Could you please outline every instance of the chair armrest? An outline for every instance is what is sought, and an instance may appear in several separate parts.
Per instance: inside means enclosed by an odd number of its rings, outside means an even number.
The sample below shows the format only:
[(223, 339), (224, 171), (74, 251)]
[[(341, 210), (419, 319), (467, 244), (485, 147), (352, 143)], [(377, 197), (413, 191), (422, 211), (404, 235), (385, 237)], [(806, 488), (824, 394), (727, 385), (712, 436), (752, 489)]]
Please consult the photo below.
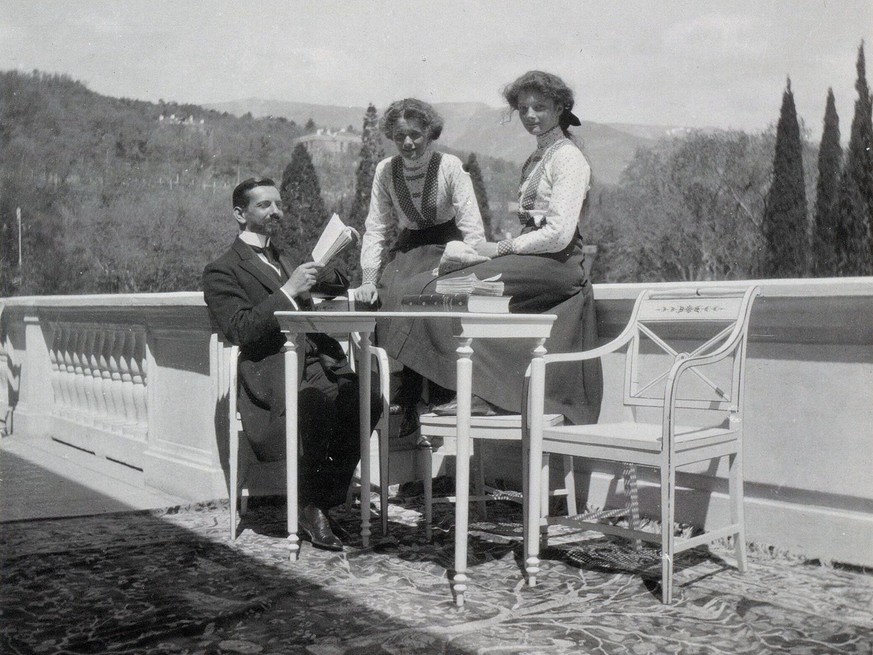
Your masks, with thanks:
[(709, 381), (704, 374), (694, 369), (719, 362), (727, 357), (740, 347), (746, 335), (747, 327), (739, 323), (722, 345), (711, 353), (698, 355), (680, 355), (673, 364), (668, 374), (664, 392), (664, 399), (662, 423), (662, 439), (663, 447), (672, 449), (673, 445), (672, 429), (674, 425), (676, 413), (676, 405), (679, 383), (684, 374), (690, 371), (707, 382)]
[[(386, 404), (390, 396), (390, 360), (386, 351), (382, 348), (377, 346), (371, 345), (369, 349), (371, 362), (374, 367), (379, 380), (380, 388), (380, 394)], [(349, 337), (352, 350), (360, 350), (361, 337), (360, 333), (352, 332)], [(352, 351), (352, 362), (357, 359)]]
[(622, 334), (606, 344), (590, 350), (568, 353), (545, 354), (544, 358), (545, 364), (561, 362), (580, 361), (599, 358), (606, 354), (617, 350), (628, 343), (632, 337), (632, 330), (626, 328)]

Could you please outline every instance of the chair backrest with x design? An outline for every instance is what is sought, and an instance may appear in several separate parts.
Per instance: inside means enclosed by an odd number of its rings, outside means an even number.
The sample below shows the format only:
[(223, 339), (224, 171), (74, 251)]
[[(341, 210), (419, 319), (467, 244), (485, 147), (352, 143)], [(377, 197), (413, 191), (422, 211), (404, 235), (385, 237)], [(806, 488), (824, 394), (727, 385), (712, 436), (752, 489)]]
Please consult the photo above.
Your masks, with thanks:
[(702, 291), (698, 289), (644, 292), (638, 298), (624, 335), (629, 341), (625, 367), (623, 402), (627, 407), (663, 407), (665, 400), (665, 387), (670, 381), (672, 369), (676, 361), (713, 355), (737, 345), (733, 357), (729, 358), (730, 371), (715, 381), (699, 368), (690, 368), (692, 375), (673, 397), (673, 408), (722, 411), (739, 418), (742, 410), (742, 379), (744, 375), (747, 328), (754, 290), (725, 288)]

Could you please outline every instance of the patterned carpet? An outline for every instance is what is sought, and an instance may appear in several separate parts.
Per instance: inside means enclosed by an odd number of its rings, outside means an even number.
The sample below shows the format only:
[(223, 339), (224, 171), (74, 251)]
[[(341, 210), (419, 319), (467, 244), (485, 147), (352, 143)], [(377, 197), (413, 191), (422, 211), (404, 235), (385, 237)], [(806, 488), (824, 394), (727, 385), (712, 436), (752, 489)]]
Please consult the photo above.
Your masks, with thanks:
[[(716, 548), (691, 550), (677, 559), (676, 602), (667, 608), (659, 602), (657, 554), (649, 549), (638, 554), (621, 543), (590, 534), (559, 534), (547, 552), (537, 588), (523, 585), (520, 567), (520, 515), (517, 505), (495, 502), (489, 520), (472, 524), (467, 606), (460, 610), (453, 605), (447, 572), (453, 560), (450, 507), (438, 506), (434, 544), (426, 543), (416, 502), (390, 505), (390, 536), (382, 537), (375, 522), (373, 546), (365, 550), (355, 543), (343, 553), (327, 553), (304, 543), (299, 562), (288, 562), (284, 539), (284, 500), (268, 499), (253, 503), (237, 542), (227, 540), (228, 505), (218, 503), (151, 512), (132, 512), (72, 519), (24, 521), (3, 524), (0, 652), (6, 654), (101, 653), (146, 655), (156, 653), (201, 654), (238, 653), (335, 655), (344, 654), (421, 654), (720, 653), (873, 653), (873, 575), (817, 565), (765, 552), (750, 553), (750, 569), (743, 577), (732, 567), (729, 551)], [(352, 533), (359, 529), (355, 517), (339, 510), (335, 518)]]

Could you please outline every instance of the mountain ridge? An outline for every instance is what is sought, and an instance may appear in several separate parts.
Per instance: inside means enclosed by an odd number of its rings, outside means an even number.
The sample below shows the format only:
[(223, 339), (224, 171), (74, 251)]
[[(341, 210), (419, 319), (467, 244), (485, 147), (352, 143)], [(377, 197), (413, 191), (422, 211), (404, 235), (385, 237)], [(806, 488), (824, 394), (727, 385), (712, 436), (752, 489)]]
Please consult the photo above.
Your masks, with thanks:
[[(505, 110), (479, 102), (434, 103), (446, 122), (440, 142), (453, 149), (466, 152), (473, 152), (505, 160), (517, 165), (523, 163), (532, 150), (532, 142), (516, 117)], [(614, 184), (619, 181), (621, 173), (639, 148), (650, 148), (659, 138), (685, 129), (680, 127), (582, 121), (582, 126), (573, 130), (591, 164), (594, 177), (600, 182)], [(267, 116), (282, 117), (302, 125), (310, 119), (319, 127), (344, 130), (348, 127), (359, 130), (366, 107), (349, 105), (325, 105), (258, 98), (246, 98), (238, 100), (202, 105), (206, 108), (239, 116), (249, 113), (255, 118)]]

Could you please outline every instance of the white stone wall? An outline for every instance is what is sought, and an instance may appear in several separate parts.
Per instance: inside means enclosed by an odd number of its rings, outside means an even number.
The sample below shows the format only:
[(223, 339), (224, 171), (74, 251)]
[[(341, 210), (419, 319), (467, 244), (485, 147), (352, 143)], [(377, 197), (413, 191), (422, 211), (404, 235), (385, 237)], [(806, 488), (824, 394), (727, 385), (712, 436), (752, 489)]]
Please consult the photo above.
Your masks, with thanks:
[[(227, 349), (215, 332), (199, 292), (113, 296), (61, 296), (0, 299), (0, 411), (10, 416), (5, 427), (21, 438), (48, 436), (128, 465), (144, 485), (193, 500), (227, 497)], [(826, 560), (873, 566), (873, 359), (873, 278), (816, 280), (759, 281), (763, 291), (752, 312), (746, 392), (745, 462), (747, 538), (751, 541)], [(726, 473), (702, 465), (679, 475), (678, 520), (701, 525), (725, 520)], [(643, 285), (595, 285), (601, 341), (619, 334)], [(579, 498), (597, 507), (616, 503), (621, 472), (579, 461)], [(521, 458), (517, 445), (488, 444), (486, 479), (502, 478), (511, 485), (520, 485)], [(623, 370), (619, 355), (604, 360), (606, 383), (605, 418), (622, 410), (616, 388)], [(643, 473), (642, 505), (654, 516), (657, 496)], [(736, 286), (736, 283), (693, 283)]]

